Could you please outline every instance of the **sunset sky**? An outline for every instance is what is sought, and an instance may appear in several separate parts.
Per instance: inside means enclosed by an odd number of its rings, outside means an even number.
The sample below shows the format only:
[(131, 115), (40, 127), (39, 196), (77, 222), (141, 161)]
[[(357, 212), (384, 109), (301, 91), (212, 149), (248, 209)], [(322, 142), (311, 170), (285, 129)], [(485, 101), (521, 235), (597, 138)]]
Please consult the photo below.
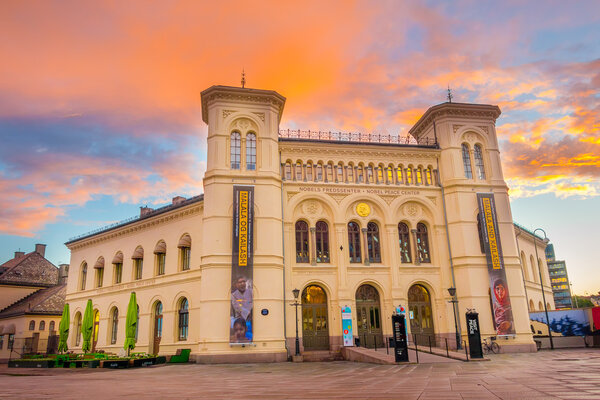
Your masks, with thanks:
[(188, 197), (201, 193), (205, 167), (207, 126), (201, 120), (200, 91), (214, 84), (239, 86), (242, 67), (246, 70), (248, 87), (276, 90), (288, 99), (280, 127), (399, 134), (403, 137), (428, 107), (445, 101), (446, 87), (452, 87), (455, 102), (497, 104), (503, 112), (497, 123), (505, 178), (510, 188), (513, 219), (527, 228), (544, 228), (560, 259), (564, 259), (577, 294), (600, 292), (600, 1), (364, 1), (105, 1), (4, 1), (0, 4), (0, 263), (12, 258), (15, 250), (32, 251), (35, 243), (47, 243), (47, 257), (56, 264), (70, 262), (65, 242), (71, 237), (135, 215), (141, 205), (161, 206), (177, 195)]

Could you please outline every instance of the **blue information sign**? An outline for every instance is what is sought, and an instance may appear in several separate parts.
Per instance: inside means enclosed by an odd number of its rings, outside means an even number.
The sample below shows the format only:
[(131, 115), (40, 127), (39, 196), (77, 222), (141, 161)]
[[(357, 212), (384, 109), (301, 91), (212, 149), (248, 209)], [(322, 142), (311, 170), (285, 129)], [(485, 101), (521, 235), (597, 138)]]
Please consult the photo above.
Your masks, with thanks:
[(343, 344), (345, 346), (353, 346), (353, 341), (352, 320), (351, 309), (349, 306), (341, 307), (342, 317), (342, 322)]

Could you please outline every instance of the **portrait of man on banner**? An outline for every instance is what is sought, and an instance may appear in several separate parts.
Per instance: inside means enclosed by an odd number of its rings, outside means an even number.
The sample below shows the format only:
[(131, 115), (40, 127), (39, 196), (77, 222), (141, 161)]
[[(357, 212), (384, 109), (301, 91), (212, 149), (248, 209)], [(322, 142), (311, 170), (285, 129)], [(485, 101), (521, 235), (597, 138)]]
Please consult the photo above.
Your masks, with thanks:
[(252, 341), (252, 311), (253, 305), (252, 282), (246, 277), (242, 275), (237, 275), (232, 282), (231, 307), (231, 316), (230, 339), (230, 343), (243, 343)]

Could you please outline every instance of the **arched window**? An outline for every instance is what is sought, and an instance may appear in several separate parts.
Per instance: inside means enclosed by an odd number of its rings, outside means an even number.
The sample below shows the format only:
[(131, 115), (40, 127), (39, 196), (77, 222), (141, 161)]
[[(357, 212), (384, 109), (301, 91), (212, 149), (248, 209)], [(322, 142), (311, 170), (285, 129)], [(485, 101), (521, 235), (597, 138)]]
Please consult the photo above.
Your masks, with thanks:
[(313, 180), (313, 165), (312, 163), (308, 163), (306, 169), (306, 177), (307, 181), (312, 182)]
[(31, 320), (29, 324), (29, 330), (31, 331), (35, 330), (35, 321), (33, 320)]
[(189, 234), (184, 234), (179, 241), (178, 246), (180, 253), (180, 270), (190, 270), (191, 244), (191, 238)]
[(406, 178), (407, 182), (406, 183), (410, 185), (414, 184), (413, 177), (413, 170), (412, 166), (409, 166), (407, 169), (406, 174)]
[(231, 133), (231, 142), (230, 147), (231, 159), (231, 169), (240, 169), (241, 157), (241, 136), (239, 132), (235, 131)]
[(411, 263), (411, 259), (410, 240), (409, 241), (410, 236), (409, 227), (404, 223), (402, 222), (398, 224), (399, 244), (401, 259), (401, 263)]
[(540, 301), (538, 305), (539, 305), (539, 309), (540, 311), (543, 310), (543, 303)]
[(367, 226), (367, 241), (369, 261), (372, 263), (380, 263), (381, 259), (380, 242), (378, 225), (374, 222), (369, 222)]
[(427, 185), (431, 185), (433, 184), (432, 173), (432, 168), (431, 166), (426, 169), (426, 183)]
[(466, 178), (471, 179), (472, 177), (472, 172), (470, 154), (468, 145), (464, 142), (462, 145), (462, 152), (463, 164), (465, 176)]
[(49, 331), (52, 332), (55, 330), (55, 321), (50, 321), (49, 326)]
[(383, 184), (383, 165), (382, 167), (381, 165), (376, 167), (377, 173), (377, 183), (381, 184), (382, 182)]
[(533, 300), (530, 300), (529, 303), (529, 311), (535, 311), (535, 308)]
[(296, 263), (309, 263), (309, 247), (308, 224), (304, 221), (299, 221), (295, 224), (296, 242)]
[(284, 165), (284, 176), (285, 180), (290, 180), (292, 179), (291, 164), (290, 162), (286, 162)]
[(133, 256), (132, 254), (133, 266), (134, 280), (139, 280), (142, 278), (143, 264), (143, 256), (144, 254), (142, 246), (138, 246), (134, 252)]
[(166, 253), (166, 243), (162, 240), (158, 242), (154, 251), (156, 259), (156, 275), (165, 275)]
[(523, 251), (521, 251), (520, 257), (523, 271), (524, 277), (527, 280), (531, 280), (530, 276), (529, 275), (529, 270), (527, 266), (526, 256), (525, 255)]
[(188, 302), (186, 298), (183, 298), (180, 302), (178, 313), (178, 338), (180, 341), (187, 340), (188, 335), (189, 313), (188, 306)]
[(387, 182), (389, 184), (393, 184), (394, 182), (394, 169), (393, 165), (389, 165), (386, 172)]
[(94, 266), (95, 274), (95, 288), (99, 288), (103, 286), (104, 268), (104, 259), (101, 255), (101, 257), (99, 257)]
[(418, 185), (422, 185), (423, 183), (423, 174), (422, 176), (423, 170), (421, 166), (417, 166), (419, 167), (416, 170), (416, 182)]
[(330, 258), (329, 255), (329, 248), (328, 227), (327, 223), (323, 221), (316, 222), (316, 261), (319, 263), (329, 263)]
[(480, 249), (481, 253), (485, 253), (485, 238), (483, 230), (483, 227), (481, 219), (481, 215), (479, 212), (477, 215), (477, 227), (479, 239)]
[(347, 181), (350, 183), (354, 183), (354, 167), (353, 165), (349, 165), (348, 167), (347, 165)]
[(318, 163), (317, 165), (316, 176), (316, 181), (319, 182), (323, 181), (323, 167), (322, 163)]
[(430, 257), (428, 240), (428, 236), (427, 227), (422, 223), (417, 223), (417, 250), (420, 263), (430, 263)]
[(344, 172), (343, 174), (344, 168), (343, 166), (340, 162), (337, 167), (337, 171), (336, 182), (344, 182)]
[(366, 167), (367, 182), (370, 183), (374, 183), (374, 174), (373, 167), (374, 166), (370, 165)]
[(397, 168), (396, 172), (397, 180), (397, 184), (403, 184), (403, 166), (401, 165), (400, 164)]
[(485, 174), (484, 165), (481, 146), (477, 143), (474, 147), (474, 151), (475, 167), (476, 171), (477, 179), (481, 180), (485, 180)]
[(357, 183), (363, 183), (364, 181), (364, 169), (363, 165), (359, 165), (357, 171)]
[(74, 322), (75, 328), (75, 346), (79, 346), (81, 343), (81, 339), (82, 317), (80, 312), (77, 312), (75, 316)]
[(118, 310), (115, 306), (111, 314), (111, 341), (110, 339), (111, 344), (115, 344), (117, 341), (118, 321)]
[(248, 133), (246, 136), (246, 170), (256, 170), (256, 135), (253, 133)]
[(327, 173), (327, 181), (329, 182), (333, 182), (333, 166), (332, 164), (328, 164), (326, 165)]
[(86, 286), (87, 268), (87, 263), (84, 262), (82, 265), (81, 271), (80, 284), (80, 290), (85, 290)]
[(43, 321), (40, 321), (39, 325), (39, 329), (40, 331), (44, 331), (45, 329), (45, 321), (41, 320)]
[(362, 263), (361, 255), (360, 234), (360, 228), (356, 222), (349, 222), (347, 227), (348, 231), (348, 239), (350, 262), (353, 263)]
[(297, 161), (295, 165), (295, 180), (298, 181), (302, 181), (303, 179), (303, 173), (302, 168), (303, 170), (303, 165), (301, 161)]
[(530, 257), (530, 263), (532, 271), (533, 279), (534, 282), (539, 283), (539, 274), (537, 270), (536, 269), (536, 264), (534, 260), (534, 259), (532, 254)]
[(114, 284), (118, 284), (122, 282), (123, 260), (123, 253), (119, 251), (115, 255), (113, 259), (112, 263), (114, 266), (114, 274), (113, 278)]

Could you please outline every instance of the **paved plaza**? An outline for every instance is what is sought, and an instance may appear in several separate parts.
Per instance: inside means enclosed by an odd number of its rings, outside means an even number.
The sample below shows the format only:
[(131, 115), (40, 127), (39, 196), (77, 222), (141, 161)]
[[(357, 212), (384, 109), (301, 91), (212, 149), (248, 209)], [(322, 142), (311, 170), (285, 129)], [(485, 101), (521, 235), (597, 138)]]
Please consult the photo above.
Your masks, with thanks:
[(580, 349), (572, 350), (545, 351), (535, 354), (494, 355), (489, 362), (431, 362), (436, 360), (428, 357), (428, 362), (406, 365), (381, 365), (347, 362), (216, 365), (166, 365), (128, 370), (72, 369), (9, 369), (4, 365), (0, 367), (0, 399), (110, 399), (114, 398), (193, 399), (267, 399), (420, 399), (600, 399), (600, 349)]

